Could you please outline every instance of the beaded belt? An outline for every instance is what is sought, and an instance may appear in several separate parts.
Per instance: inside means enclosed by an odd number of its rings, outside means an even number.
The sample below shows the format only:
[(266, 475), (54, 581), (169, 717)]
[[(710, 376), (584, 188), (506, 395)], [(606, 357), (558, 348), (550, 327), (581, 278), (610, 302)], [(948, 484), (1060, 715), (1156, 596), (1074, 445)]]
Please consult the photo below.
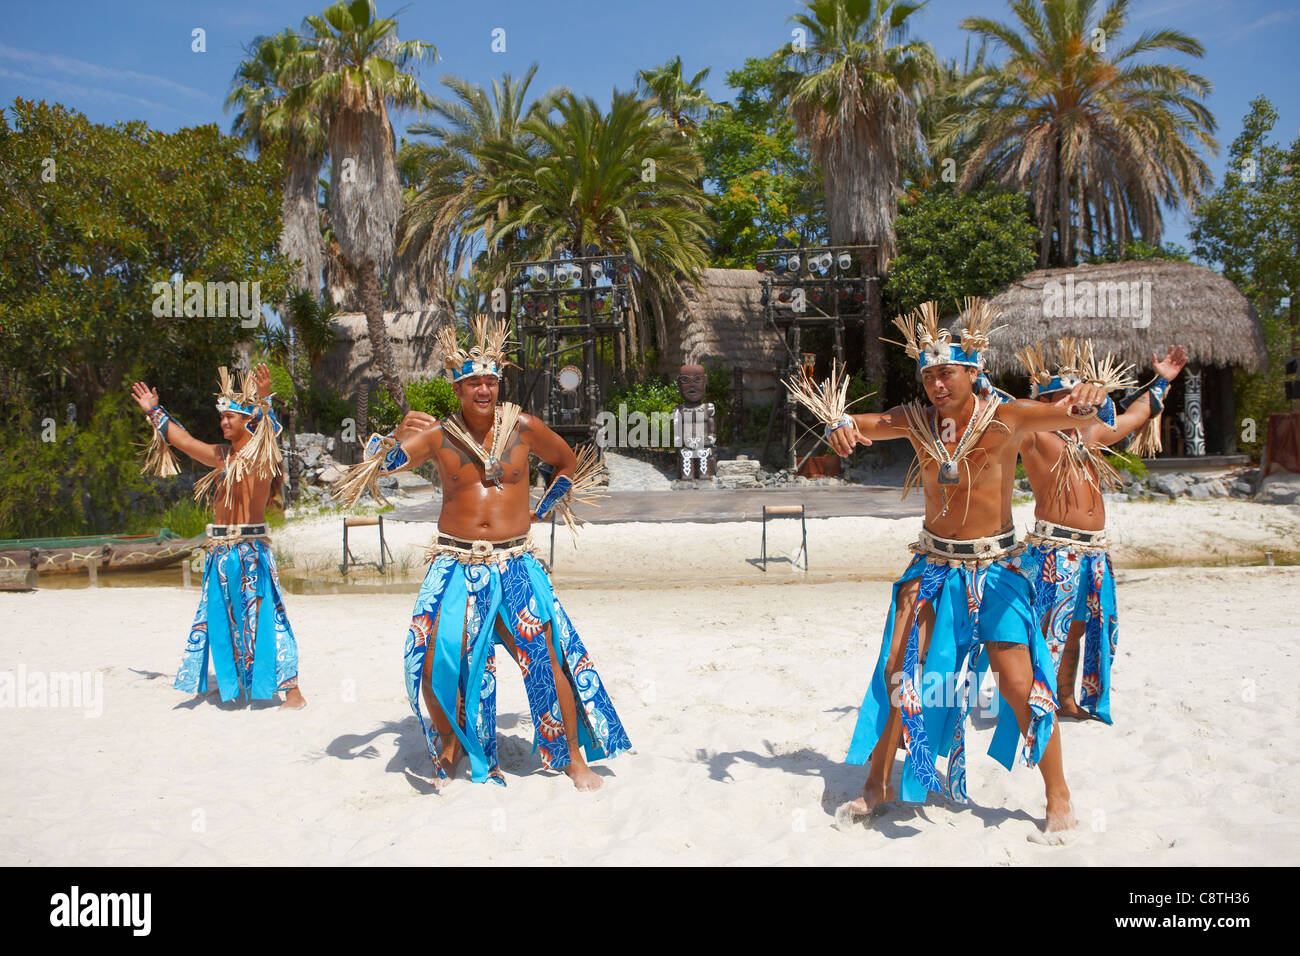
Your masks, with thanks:
[(264, 540), (269, 542), (268, 527), (265, 523), (253, 524), (220, 525), (210, 524), (205, 527), (205, 533), (206, 537), (205, 546), (231, 543), (246, 539)]
[(1043, 543), (1051, 545), (1074, 545), (1080, 547), (1106, 549), (1109, 545), (1108, 537), (1104, 528), (1096, 531), (1087, 531), (1037, 519), (1033, 531), (1026, 534), (1026, 540), (1036, 544)]
[(460, 563), (481, 563), (500, 560), (532, 551), (534, 547), (530, 532), (522, 536), (502, 541), (491, 541), (483, 539), (467, 540), (439, 534), (432, 545), (426, 549), (426, 559), (430, 561), (443, 554), (456, 554)]
[(946, 561), (951, 565), (972, 563), (982, 566), (1001, 558), (1017, 554), (1024, 548), (1017, 543), (1014, 528), (993, 536), (970, 539), (948, 539), (934, 535), (923, 527), (918, 541), (908, 546), (913, 552)]

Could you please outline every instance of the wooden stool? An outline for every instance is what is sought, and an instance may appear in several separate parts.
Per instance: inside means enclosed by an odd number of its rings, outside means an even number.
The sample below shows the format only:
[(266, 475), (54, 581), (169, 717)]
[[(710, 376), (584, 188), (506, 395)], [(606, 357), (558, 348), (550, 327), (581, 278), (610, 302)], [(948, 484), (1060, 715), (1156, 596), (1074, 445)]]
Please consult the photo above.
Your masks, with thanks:
[[(762, 506), (762, 563), (764, 572), (768, 561), (766, 542), (766, 523), (769, 516), (797, 515), (801, 518), (802, 538), (800, 552), (804, 559), (804, 571), (808, 572), (808, 557), (806, 547), (806, 520), (805, 507), (802, 503), (797, 505)], [(792, 563), (794, 567), (798, 567), (797, 560)]]
[(352, 527), (378, 526), (380, 543), (380, 559), (378, 565), (379, 570), (383, 572), (385, 568), (385, 555), (388, 562), (393, 562), (393, 557), (385, 542), (383, 527), (383, 515), (377, 515), (372, 517), (344, 517), (343, 522), (343, 562), (340, 566), (341, 573), (346, 574), (349, 567), (353, 565), (374, 564), (374, 562), (363, 562), (359, 560), (351, 553), (348, 542), (348, 529)]

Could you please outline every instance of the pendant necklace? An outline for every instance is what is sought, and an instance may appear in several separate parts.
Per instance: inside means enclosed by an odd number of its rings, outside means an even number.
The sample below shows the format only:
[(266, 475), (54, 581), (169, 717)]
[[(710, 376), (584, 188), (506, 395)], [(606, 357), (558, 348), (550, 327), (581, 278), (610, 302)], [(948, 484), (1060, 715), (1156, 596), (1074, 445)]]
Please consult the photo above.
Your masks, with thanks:
[[(931, 424), (936, 446), (943, 456), (939, 466), (938, 485), (957, 485), (960, 481), (958, 462), (965, 454), (965, 443), (969, 438), (979, 412), (978, 402), (976, 402), (963, 435), (956, 447), (955, 454), (949, 454), (938, 431), (938, 414), (936, 408)], [(949, 504), (946, 490), (942, 492), (943, 506), (940, 517), (946, 516)]]

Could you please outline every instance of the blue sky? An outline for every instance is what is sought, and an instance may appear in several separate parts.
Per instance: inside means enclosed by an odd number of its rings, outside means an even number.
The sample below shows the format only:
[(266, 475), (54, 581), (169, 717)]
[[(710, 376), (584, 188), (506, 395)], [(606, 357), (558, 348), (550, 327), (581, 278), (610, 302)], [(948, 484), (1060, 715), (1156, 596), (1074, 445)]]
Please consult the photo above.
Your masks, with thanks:
[[(4, 0), (5, 31), (0, 37), (0, 106), (10, 105), (16, 96), (65, 103), (103, 124), (139, 118), (164, 131), (211, 122), (229, 130), (230, 117), (221, 106), (244, 47), (254, 36), (300, 26), (303, 16), (324, 6), (281, 0), (224, 0), (220, 3), (115, 2), (72, 0), (20, 3)], [(658, 0), (654, 2), (567, 0), (555, 3), (488, 0), (473, 3), (418, 0), (404, 4), (379, 2), (381, 15), (398, 14), (401, 37), (433, 43), (441, 56), (420, 74), (429, 92), (439, 95), (439, 77), (450, 72), (484, 84), (507, 70), (519, 75), (533, 62), (540, 64), (533, 90), (562, 85), (606, 103), (612, 88), (630, 88), (636, 73), (680, 53), (687, 72), (712, 67), (705, 89), (716, 99), (730, 98), (724, 75), (750, 56), (765, 55), (790, 39), (790, 16), (803, 6), (795, 0)], [(1203, 59), (1179, 58), (1214, 84), (1208, 104), (1218, 122), (1219, 155), (1207, 157), (1217, 184), (1251, 98), (1263, 93), (1280, 113), (1273, 137), (1289, 143), (1300, 129), (1300, 96), (1296, 65), (1300, 8), (1278, 0), (1132, 0), (1127, 38), (1152, 28), (1175, 28), (1191, 34), (1207, 49)], [(941, 56), (962, 59), (968, 36), (958, 25), (966, 15), (1013, 20), (1005, 0), (933, 0), (913, 18), (913, 36), (929, 41)], [(1187, 210), (1166, 213), (1166, 240), (1186, 244)], [(506, 52), (492, 52), (492, 30), (505, 29)], [(206, 53), (192, 51), (192, 30), (205, 30)], [(399, 132), (412, 117), (397, 116)]]

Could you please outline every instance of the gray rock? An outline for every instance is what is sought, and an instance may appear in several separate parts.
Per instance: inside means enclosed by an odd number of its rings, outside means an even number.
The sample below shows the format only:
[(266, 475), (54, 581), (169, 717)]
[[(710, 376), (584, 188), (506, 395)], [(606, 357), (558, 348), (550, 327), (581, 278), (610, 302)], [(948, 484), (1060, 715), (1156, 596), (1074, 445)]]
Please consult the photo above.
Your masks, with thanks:
[(316, 476), (318, 481), (323, 484), (330, 485), (342, 479), (345, 475), (343, 470), (334, 465), (330, 465), (324, 469)]
[(1188, 494), (1190, 498), (1198, 500), (1208, 500), (1211, 496), (1210, 490), (1206, 484), (1199, 483), (1191, 486), (1188, 490)]
[(1221, 480), (1215, 479), (1211, 479), (1205, 483), (1205, 487), (1207, 487), (1212, 497), (1227, 497), (1228, 493), (1227, 487)]
[(745, 458), (717, 461), (716, 474), (719, 479), (730, 478), (744, 478), (752, 481), (756, 479), (761, 467), (758, 461)]
[(303, 432), (296, 435), (294, 446), (296, 451), (306, 451), (312, 448), (321, 448), (332, 452), (334, 448), (334, 439), (323, 434)]
[(1159, 475), (1151, 483), (1152, 491), (1171, 498), (1187, 493), (1188, 483), (1181, 475), (1175, 474)]
[(1261, 481), (1256, 500), (1262, 503), (1273, 504), (1300, 504), (1300, 475), (1287, 472), (1277, 472), (1266, 477)]
[(1232, 483), (1230, 490), (1234, 496), (1247, 497), (1251, 497), (1254, 492), (1253, 484), (1248, 481), (1238, 480)]
[(1156, 501), (1167, 502), (1173, 499), (1171, 496), (1157, 490), (1152, 490), (1148, 492), (1148, 497)]
[(1104, 500), (1116, 502), (1124, 502), (1129, 500), (1130, 496), (1121, 492), (1106, 492), (1102, 494)]

